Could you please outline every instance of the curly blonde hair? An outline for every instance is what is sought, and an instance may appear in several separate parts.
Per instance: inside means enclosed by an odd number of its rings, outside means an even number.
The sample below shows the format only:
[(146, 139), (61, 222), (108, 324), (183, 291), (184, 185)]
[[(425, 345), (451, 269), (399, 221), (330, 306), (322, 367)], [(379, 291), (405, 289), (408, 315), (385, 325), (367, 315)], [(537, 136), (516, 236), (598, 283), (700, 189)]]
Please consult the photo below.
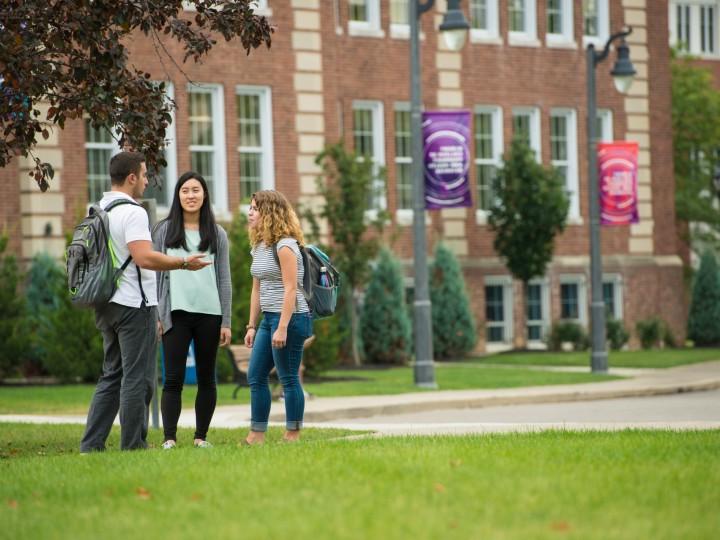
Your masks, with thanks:
[(251, 245), (255, 247), (262, 242), (269, 246), (275, 244), (282, 238), (291, 237), (297, 240), (300, 245), (304, 245), (304, 239), (299, 220), (291, 204), (281, 192), (273, 190), (263, 190), (253, 194), (251, 198), (256, 203), (260, 217), (260, 222), (258, 227), (250, 229), (249, 234)]

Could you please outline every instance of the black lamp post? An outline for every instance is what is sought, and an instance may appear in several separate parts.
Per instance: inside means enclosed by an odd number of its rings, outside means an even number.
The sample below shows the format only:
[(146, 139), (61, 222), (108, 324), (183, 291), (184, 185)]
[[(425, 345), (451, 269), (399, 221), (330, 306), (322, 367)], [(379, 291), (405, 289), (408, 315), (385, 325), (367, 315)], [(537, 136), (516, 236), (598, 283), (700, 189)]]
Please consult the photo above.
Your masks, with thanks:
[[(415, 348), (414, 381), (418, 387), (437, 388), (434, 376), (431, 307), (429, 292), (426, 246), (423, 147), (421, 128), (421, 90), (419, 32), (419, 20), (421, 15), (433, 7), (434, 0), (421, 1), (417, 0), (409, 0), (411, 83), (411, 136), (412, 154), (411, 175), (413, 182), (413, 208), (414, 212), (413, 231), (414, 273), (415, 292), (413, 309), (414, 313), (414, 340)], [(469, 25), (460, 8), (461, 0), (448, 0), (448, 9), (440, 28), (449, 49), (457, 51), (464, 45)]]
[(620, 40), (617, 50), (617, 59), (611, 72), (616, 89), (625, 94), (629, 89), (636, 72), (629, 58), (629, 49), (624, 38), (632, 32), (632, 27), (611, 36), (606, 43), (602, 52), (596, 52), (593, 43), (587, 46), (587, 88), (588, 110), (587, 124), (588, 154), (589, 201), (590, 211), (590, 243), (591, 297), (591, 372), (603, 373), (608, 371), (608, 358), (606, 342), (606, 316), (602, 288), (602, 265), (600, 243), (600, 222), (599, 191), (596, 160), (596, 123), (597, 119), (595, 67), (607, 58), (612, 42)]

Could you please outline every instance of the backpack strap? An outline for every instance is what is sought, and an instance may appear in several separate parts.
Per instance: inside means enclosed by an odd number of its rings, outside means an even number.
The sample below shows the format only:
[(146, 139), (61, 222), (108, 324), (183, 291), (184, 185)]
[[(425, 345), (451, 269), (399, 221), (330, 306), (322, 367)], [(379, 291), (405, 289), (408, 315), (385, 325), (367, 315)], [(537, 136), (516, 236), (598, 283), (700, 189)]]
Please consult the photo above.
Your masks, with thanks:
[[(310, 290), (309, 275), (307, 271), (306, 264), (307, 256), (304, 247), (299, 244), (298, 241), (298, 245), (303, 263), (304, 276), (303, 277), (303, 284), (299, 287), (307, 303), (310, 300), (311, 296), (307, 291)], [(278, 252), (277, 248), (277, 244), (273, 244), (272, 247), (273, 255), (279, 269), (281, 270)]]
[[(125, 204), (129, 204), (142, 207), (139, 203), (123, 198), (110, 202), (104, 211), (109, 212), (116, 207)], [(148, 300), (143, 288), (140, 268), (136, 265), (138, 281), (143, 304), (147, 306)], [(129, 255), (122, 265), (118, 270), (116, 274), (118, 276), (122, 275), (132, 259), (132, 255)]]

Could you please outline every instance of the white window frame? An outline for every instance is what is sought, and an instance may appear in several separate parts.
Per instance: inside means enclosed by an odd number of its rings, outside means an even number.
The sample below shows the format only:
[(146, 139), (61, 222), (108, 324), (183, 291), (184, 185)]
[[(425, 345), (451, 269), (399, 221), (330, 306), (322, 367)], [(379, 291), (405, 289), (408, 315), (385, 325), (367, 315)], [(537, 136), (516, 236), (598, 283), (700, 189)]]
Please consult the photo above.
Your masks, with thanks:
[[(413, 208), (396, 208), (396, 219), (399, 225), (408, 225), (412, 223), (414, 211)], [(394, 104), (393, 115), (393, 137), (395, 137), (396, 129), (394, 116), (396, 112), (406, 112), (410, 113), (411, 109), (410, 103), (406, 102), (397, 102)], [(412, 151), (409, 157), (404, 156), (400, 157), (397, 154), (397, 148), (395, 148), (394, 162), (396, 166), (395, 170), (396, 194), (397, 192), (397, 183), (398, 179), (397, 170), (397, 164), (407, 164), (412, 165)], [(410, 128), (412, 131), (412, 118)], [(411, 141), (411, 148), (412, 146), (412, 139)], [(413, 180), (411, 176), (411, 182)]]
[[(536, 0), (524, 0), (524, 31), (508, 31), (508, 45), (519, 46), (540, 47), (540, 43), (537, 37), (537, 11)], [(509, 18), (509, 5), (507, 3), (508, 10), (507, 14)]]
[(385, 33), (381, 28), (381, 15), (380, 0), (365, 0), (368, 17), (366, 21), (360, 21), (350, 20), (349, 16), (350, 12), (350, 2), (346, 0), (348, 12), (348, 33), (350, 36), (369, 37), (385, 37)]
[(581, 2), (580, 7), (581, 11), (579, 16), (582, 18), (583, 40), (583, 47), (586, 48), (589, 44), (593, 44), (597, 48), (604, 46), (609, 36), (609, 23), (610, 17), (608, 0), (597, 0), (598, 4), (598, 36), (584, 35), (584, 9)]
[[(87, 155), (87, 150), (109, 150), (111, 158), (122, 151), (118, 143), (119, 136), (114, 128), (109, 130), (111, 135), (112, 141), (107, 143), (99, 142), (88, 142), (85, 124), (85, 121), (89, 119), (89, 116), (83, 116), (83, 128), (86, 170), (85, 184), (86, 194), (89, 190), (89, 186), (87, 183), (89, 171), (87, 170), (89, 165)], [(88, 199), (86, 211), (88, 211), (91, 206), (98, 201)], [(109, 162), (107, 177), (109, 178)]]
[[(671, 46), (676, 46), (679, 42), (679, 37), (677, 34), (677, 8), (679, 5), (689, 7), (689, 16), (690, 38), (688, 45), (688, 50), (682, 52), (689, 54), (705, 59), (710, 59), (715, 60), (720, 59), (720, 36), (718, 35), (720, 28), (720, 2), (712, 0), (683, 0), (669, 2), (669, 26), (670, 42)], [(705, 52), (702, 50), (701, 33), (701, 9), (705, 7), (712, 7), (714, 12), (713, 14), (714, 28), (713, 42), (714, 48), (714, 52)]]
[[(166, 197), (167, 205), (159, 205), (156, 209), (158, 220), (165, 218), (169, 212), (174, 194), (174, 189), (178, 179), (177, 168), (177, 145), (175, 120), (176, 121), (175, 107), (173, 107), (170, 113), (171, 117), (171, 122), (166, 130), (166, 144), (164, 151), (167, 164), (165, 169), (167, 185), (162, 186)], [(174, 100), (175, 96), (174, 83), (165, 81), (166, 95), (170, 100)]]
[(611, 109), (597, 109), (597, 115), (600, 125), (600, 132), (595, 134), (598, 142), (611, 142), (614, 140), (613, 121), (613, 114)]
[[(502, 160), (504, 148), (503, 111), (502, 107), (493, 105), (477, 105), (474, 109), (474, 113), (487, 113), (491, 115), (492, 119), (492, 158), (480, 158), (475, 154), (474, 159), (475, 171), (477, 171), (477, 165), (494, 165), (498, 171), (502, 166)], [(476, 223), (481, 225), (487, 223), (489, 212), (480, 207), (480, 200), (478, 196), (477, 200), (476, 219)], [(476, 177), (476, 182), (479, 186), (480, 179)], [(473, 141), (474, 143), (475, 133), (473, 133)]]
[[(193, 93), (210, 93), (211, 97), (213, 132), (213, 146), (188, 144), (188, 152), (213, 150), (213, 187), (214, 191), (212, 203), (217, 219), (224, 221), (231, 219), (231, 215), (228, 206), (227, 183), (227, 169), (225, 123), (224, 90), (222, 84), (200, 83), (187, 85), (188, 101), (188, 112), (189, 110), (189, 95)], [(191, 123), (188, 116), (188, 128)]]
[[(367, 110), (371, 111), (373, 124), (372, 128), (373, 134), (373, 155), (374, 171), (377, 176), (386, 163), (385, 155), (384, 107), (382, 101), (368, 100), (353, 100), (352, 105), (352, 110)], [(369, 219), (376, 219), (378, 211), (387, 209), (387, 184), (376, 176), (373, 183), (373, 188), (376, 189), (382, 185), (384, 191), (379, 198), (379, 209), (369, 209), (366, 214)], [(354, 123), (352, 127), (353, 137), (354, 137), (355, 128)]]
[(530, 117), (530, 147), (535, 153), (537, 163), (542, 163), (541, 142), (540, 112), (537, 107), (512, 107), (512, 117), (522, 115), (526, 115)]
[[(501, 286), (503, 297), (503, 316), (504, 320), (502, 326), (504, 333), (504, 341), (500, 342), (488, 342), (487, 329), (491, 324), (497, 326), (497, 323), (490, 323), (485, 319), (485, 327), (486, 331), (485, 336), (486, 352), (499, 352), (509, 350), (513, 348), (514, 334), (514, 311), (513, 282), (511, 276), (486, 276), (484, 279), (484, 287), (491, 286)], [(483, 288), (483, 294), (485, 294), (485, 288)], [(484, 301), (487, 302), (487, 297)]]
[(546, 33), (546, 44), (548, 47), (571, 48), (577, 48), (577, 44), (574, 39), (574, 25), (573, 0), (560, 0), (561, 4), (562, 33)]
[(487, 12), (487, 28), (484, 29), (471, 27), (470, 34), (470, 38), (471, 42), (481, 42), (499, 44), (503, 44), (499, 34), (499, 11), (498, 0), (486, 0)]
[[(541, 328), (541, 336), (540, 340), (531, 340), (527, 336), (527, 345), (529, 349), (539, 349), (543, 350), (548, 347), (544, 340), (548, 336), (551, 323), (551, 318), (550, 289), (549, 280), (545, 277), (540, 278), (534, 278), (528, 281), (528, 285), (540, 286), (541, 290), (540, 294), (541, 306), (541, 319), (539, 319)], [(527, 335), (527, 328), (529, 321), (527, 318), (527, 294), (525, 294), (526, 302), (525, 306), (526, 314), (526, 337)]]
[[(275, 189), (274, 153), (273, 140), (272, 101), (272, 91), (270, 87), (264, 86), (238, 85), (235, 88), (235, 96), (242, 95), (254, 95), (259, 97), (260, 108), (261, 138), (261, 147), (259, 147), (259, 153), (261, 153), (261, 189), (266, 190)], [(239, 156), (242, 151), (253, 150), (258, 150), (258, 147), (244, 147), (239, 145), (239, 138), (236, 150)], [(240, 206), (241, 211), (246, 213), (249, 209), (249, 204)], [(235, 123), (237, 126), (237, 111), (236, 109)]]
[[(577, 115), (575, 109), (563, 108), (553, 108), (550, 112), (550, 120), (554, 117), (563, 117), (566, 119), (567, 141), (567, 160), (551, 160), (552, 166), (565, 166), (567, 171), (566, 184), (566, 190), (570, 195), (570, 200), (569, 217), (572, 223), (577, 224), (580, 222), (579, 180), (578, 165)], [(549, 122), (549, 128), (552, 129), (552, 122)]]
[[(559, 320), (566, 322), (575, 322), (581, 325), (582, 327), (587, 328), (588, 320), (587, 308), (588, 304), (587, 299), (587, 291), (586, 278), (584, 274), (563, 274), (559, 276), (558, 289), (558, 297), (560, 304)], [(578, 319), (562, 319), (562, 297), (560, 287), (567, 284), (576, 284), (578, 292)]]
[[(390, 23), (390, 34), (391, 38), (404, 39), (409, 39), (410, 31), (410, 27), (409, 23), (397, 23), (392, 21), (392, 0), (390, 0), (388, 7), (389, 11)], [(410, 0), (405, 0), (407, 5)]]
[(623, 300), (624, 296), (623, 291), (623, 280), (621, 274), (614, 273), (602, 274), (602, 285), (613, 283), (613, 297), (615, 312), (612, 314), (615, 319), (619, 321), (623, 320)]

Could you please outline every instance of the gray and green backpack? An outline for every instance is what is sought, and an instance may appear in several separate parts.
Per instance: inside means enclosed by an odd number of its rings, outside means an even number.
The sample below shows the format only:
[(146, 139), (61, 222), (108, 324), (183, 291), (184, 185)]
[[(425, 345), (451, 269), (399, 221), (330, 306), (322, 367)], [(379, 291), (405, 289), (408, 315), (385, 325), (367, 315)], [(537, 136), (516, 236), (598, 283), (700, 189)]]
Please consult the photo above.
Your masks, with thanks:
[(109, 302), (116, 290), (118, 281), (122, 273), (126, 269), (132, 258), (130, 255), (119, 268), (110, 240), (108, 213), (114, 208), (123, 204), (141, 205), (125, 198), (111, 202), (104, 210), (97, 203), (91, 206), (87, 216), (75, 227), (72, 240), (66, 249), (66, 258), (68, 285), (71, 301), (74, 305), (84, 307), (99, 307)]

